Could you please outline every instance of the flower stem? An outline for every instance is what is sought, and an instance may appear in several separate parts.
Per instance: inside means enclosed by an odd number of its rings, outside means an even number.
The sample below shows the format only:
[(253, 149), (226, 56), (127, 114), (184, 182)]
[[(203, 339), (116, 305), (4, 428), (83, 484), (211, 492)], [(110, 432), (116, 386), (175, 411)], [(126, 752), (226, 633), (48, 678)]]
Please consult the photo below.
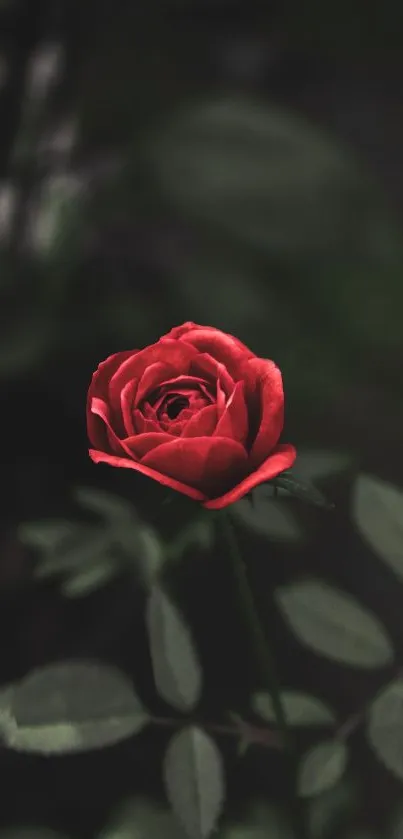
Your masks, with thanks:
[[(279, 749), (282, 747), (279, 741), (277, 732), (269, 728), (263, 728), (251, 725), (239, 719), (239, 721), (230, 724), (210, 722), (203, 720), (189, 720), (189, 723), (196, 725), (213, 734), (232, 737), (239, 739), (242, 735), (246, 736), (247, 743), (261, 746), (266, 748)], [(156, 727), (175, 729), (183, 726), (183, 718), (153, 717), (149, 721)]]
[(217, 517), (228, 546), (238, 590), (239, 598), (245, 620), (248, 625), (255, 654), (256, 663), (265, 686), (271, 696), (277, 724), (282, 737), (284, 748), (288, 758), (290, 773), (290, 788), (289, 793), (291, 814), (293, 818), (296, 835), (302, 839), (306, 839), (305, 821), (301, 802), (298, 798), (296, 790), (296, 760), (292, 741), (281, 699), (281, 695), (273, 657), (257, 613), (244, 562), (241, 553), (233, 524), (229, 514), (225, 511)]

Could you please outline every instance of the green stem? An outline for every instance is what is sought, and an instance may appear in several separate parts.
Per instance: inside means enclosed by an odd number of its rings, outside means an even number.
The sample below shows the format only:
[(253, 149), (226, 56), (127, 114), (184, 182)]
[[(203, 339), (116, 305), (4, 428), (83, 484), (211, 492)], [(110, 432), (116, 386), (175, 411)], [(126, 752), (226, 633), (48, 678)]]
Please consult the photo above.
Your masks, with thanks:
[(244, 615), (250, 631), (256, 658), (256, 662), (265, 686), (271, 696), (277, 723), (288, 758), (290, 770), (290, 806), (296, 832), (300, 839), (305, 839), (306, 835), (302, 803), (298, 798), (296, 791), (296, 761), (294, 750), (281, 699), (281, 695), (273, 657), (257, 613), (244, 562), (241, 553), (233, 524), (228, 513), (224, 512), (217, 517), (228, 545), (240, 601)]
[(242, 609), (252, 637), (256, 658), (256, 662), (266, 687), (271, 695), (277, 723), (282, 735), (285, 748), (289, 753), (292, 749), (288, 728), (282, 703), (273, 659), (257, 614), (252, 593), (232, 522), (228, 514), (224, 513), (220, 518), (224, 534), (228, 545)]

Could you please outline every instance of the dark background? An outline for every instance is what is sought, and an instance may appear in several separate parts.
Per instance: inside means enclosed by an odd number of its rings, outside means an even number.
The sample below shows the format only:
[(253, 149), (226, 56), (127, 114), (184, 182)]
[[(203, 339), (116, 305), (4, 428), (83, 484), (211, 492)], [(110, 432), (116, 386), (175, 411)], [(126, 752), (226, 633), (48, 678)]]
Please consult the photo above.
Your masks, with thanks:
[[(231, 0), (133, 3), (121, 1), (0, 0), (0, 319), (0, 390), (3, 445), (0, 572), (1, 682), (8, 682), (40, 664), (68, 656), (93, 656), (126, 667), (146, 695), (153, 691), (140, 596), (119, 581), (77, 604), (62, 598), (56, 585), (32, 582), (32, 556), (18, 543), (17, 527), (22, 521), (70, 513), (72, 487), (83, 484), (131, 495), (145, 517), (158, 521), (155, 490), (89, 461), (84, 420), (85, 394), (93, 369), (107, 354), (152, 342), (172, 326), (191, 319), (233, 332), (257, 353), (274, 358), (284, 373), (287, 411), (285, 438), (298, 444), (348, 450), (362, 468), (399, 484), (403, 455), (402, 332), (403, 97), (402, 8), (389, 0), (380, 6), (329, 2), (244, 3)], [(138, 792), (162, 794), (160, 771), (163, 737), (150, 732), (132, 742), (98, 753), (55, 760), (0, 753), (2, 784), (1, 820), (6, 824), (33, 822), (91, 836), (122, 796)], [(348, 522), (349, 480), (332, 487), (338, 509), (331, 521), (318, 513), (313, 544), (298, 556), (273, 548), (269, 565), (267, 544), (244, 541), (257, 586), (273, 586), (304, 566), (343, 584), (384, 617), (398, 645), (401, 634), (401, 594), (360, 546)], [(177, 581), (185, 611), (195, 631), (206, 670), (206, 714), (210, 718), (230, 707), (246, 705), (254, 673), (227, 589), (225, 570), (210, 558), (194, 556)], [(328, 696), (345, 716), (373, 691), (377, 680), (339, 671), (300, 652), (271, 613), (266, 618), (275, 637), (282, 679)], [(363, 790), (359, 819), (381, 825), (399, 792), (391, 778), (378, 768), (358, 735), (352, 763)], [(255, 751), (242, 768), (228, 749), (229, 804), (254, 792), (276, 797), (282, 789), (274, 758)]]

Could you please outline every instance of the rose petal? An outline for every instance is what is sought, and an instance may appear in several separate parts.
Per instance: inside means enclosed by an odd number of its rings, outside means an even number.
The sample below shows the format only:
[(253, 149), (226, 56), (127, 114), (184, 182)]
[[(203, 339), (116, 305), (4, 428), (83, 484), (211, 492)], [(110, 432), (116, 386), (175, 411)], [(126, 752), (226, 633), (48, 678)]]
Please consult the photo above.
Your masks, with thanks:
[(205, 379), (200, 377), (187, 375), (188, 376), (182, 375), (163, 381), (162, 385), (163, 387), (176, 392), (179, 387), (190, 389), (197, 389), (199, 385), (202, 389), (206, 388), (207, 383), (206, 383)]
[(280, 444), (259, 467), (257, 470), (249, 475), (237, 485), (220, 497), (204, 502), (203, 505), (206, 509), (217, 510), (222, 509), (239, 500), (252, 490), (256, 486), (272, 479), (285, 470), (291, 467), (296, 458), (296, 449), (290, 444)]
[[(119, 440), (112, 427), (111, 414), (109, 406), (100, 398), (96, 397), (92, 397), (89, 416), (91, 423), (91, 432), (95, 427), (99, 433), (98, 437), (101, 437), (101, 426), (103, 429), (103, 436), (104, 446), (108, 449), (110, 448), (117, 453), (121, 452), (121, 447), (119, 445)], [(93, 435), (91, 435), (90, 440)]]
[(124, 351), (112, 355), (99, 364), (92, 376), (88, 391), (86, 408), (87, 428), (89, 438), (92, 444), (102, 449), (107, 443), (106, 430), (101, 420), (92, 414), (91, 407), (93, 396), (108, 400), (108, 384), (110, 378), (122, 363), (136, 351)]
[[(157, 414), (158, 420), (164, 418), (172, 422), (181, 419), (190, 418), (195, 412), (200, 410), (210, 404), (212, 400), (206, 400), (206, 397), (198, 391), (196, 392), (184, 389), (179, 389), (176, 391), (169, 391), (163, 394), (160, 399), (156, 402), (154, 408)], [(170, 409), (176, 406), (179, 412), (176, 417), (170, 417)], [(178, 398), (182, 398), (183, 402), (178, 405)]]
[(156, 416), (155, 419), (148, 416), (144, 416), (140, 410), (135, 410), (133, 414), (133, 418), (135, 433), (142, 434), (142, 433), (157, 432), (160, 430), (160, 425), (158, 422)]
[(217, 411), (215, 405), (209, 405), (195, 413), (184, 425), (181, 438), (211, 436), (213, 433), (217, 423)]
[(219, 381), (227, 397), (229, 397), (235, 386), (235, 381), (229, 373), (225, 366), (211, 356), (207, 353), (200, 353), (192, 364), (191, 369), (206, 376), (210, 382), (212, 388), (216, 388), (216, 382)]
[(196, 437), (186, 438), (180, 437), (149, 452), (140, 462), (148, 467), (156, 469), (163, 474), (197, 489), (204, 494), (210, 497), (221, 493), (237, 482), (244, 476), (247, 463), (247, 456), (243, 447), (238, 443), (227, 438), (209, 437)]
[[(278, 442), (284, 423), (284, 396), (281, 372), (274, 362), (269, 360), (256, 358), (249, 361), (245, 368), (248, 407), (250, 404), (251, 422), (253, 410), (252, 404), (254, 399), (258, 399), (259, 405), (260, 420), (250, 453), (250, 459), (253, 466), (259, 465), (268, 455)], [(254, 393), (247, 391), (254, 380)]]
[(218, 378), (217, 380), (216, 387), (216, 399), (217, 417), (220, 418), (225, 410), (226, 400), (225, 392), (224, 391)]
[(193, 416), (193, 412), (188, 409), (184, 409), (180, 414), (178, 418), (173, 420), (169, 418), (166, 414), (161, 417), (160, 422), (160, 427), (165, 431), (175, 436), (180, 436), (184, 428)]
[(177, 491), (187, 496), (196, 501), (203, 502), (206, 498), (201, 492), (178, 481), (160, 473), (154, 469), (150, 468), (139, 462), (127, 458), (109, 454), (99, 450), (89, 449), (89, 455), (94, 463), (105, 463), (111, 466), (132, 469), (158, 482), (162, 485)]
[[(91, 404), (88, 403), (86, 412), (87, 426), (87, 431), (89, 439), (92, 445), (103, 449), (108, 447), (108, 442), (107, 429), (103, 420), (99, 415), (91, 413)], [(91, 403), (93, 398), (91, 396)]]
[(226, 405), (226, 407), (220, 419), (214, 432), (214, 436), (219, 436), (226, 437), (245, 443), (248, 433), (248, 415), (244, 395), (244, 382), (238, 382)]
[(158, 390), (159, 396), (152, 404), (153, 409), (157, 413), (162, 404), (170, 397), (181, 395), (189, 399), (192, 393), (197, 393), (201, 396), (205, 397), (205, 403), (214, 403), (214, 398), (211, 391), (213, 390), (203, 378), (191, 376), (179, 376), (174, 379), (163, 381)]
[[(283, 426), (284, 400), (281, 373), (273, 362), (258, 358), (237, 338), (214, 328), (188, 322), (173, 329), (155, 344), (140, 351), (132, 350), (114, 354), (101, 363), (92, 378), (88, 393), (87, 408), (88, 435), (94, 446), (89, 452), (93, 460), (136, 470), (201, 502), (209, 509), (219, 509), (233, 503), (259, 484), (270, 480), (293, 463), (297, 453), (292, 445), (277, 445)], [(163, 432), (151, 405), (145, 402), (140, 411), (132, 411), (136, 393), (142, 402), (152, 391), (169, 383), (173, 391), (186, 391), (195, 386), (188, 379), (198, 379), (197, 387), (213, 404), (200, 407), (197, 399), (192, 398), (189, 404), (190, 417), (182, 411), (180, 416)], [(250, 452), (249, 458), (239, 439), (244, 442)], [(172, 437), (174, 423), (176, 433), (180, 432), (182, 437)], [(216, 414), (212, 428), (213, 410)], [(163, 400), (170, 391), (165, 390)], [(244, 397), (240, 399), (245, 384)]]
[(115, 410), (120, 407), (120, 393), (129, 381), (136, 379), (139, 381), (147, 369), (158, 362), (166, 364), (171, 368), (169, 378), (174, 374), (187, 374), (191, 363), (197, 354), (196, 350), (188, 344), (176, 341), (168, 340), (160, 341), (127, 358), (114, 374), (109, 383), (109, 402)]
[(190, 344), (195, 347), (201, 352), (206, 352), (223, 364), (233, 376), (236, 376), (240, 365), (245, 359), (256, 357), (255, 354), (238, 339), (231, 335), (213, 327), (199, 325), (192, 322), (188, 322), (180, 326), (172, 329), (167, 335), (165, 339), (177, 339)]
[(127, 435), (132, 435), (136, 433), (134, 425), (133, 411), (134, 403), (134, 394), (136, 389), (137, 383), (136, 381), (130, 381), (123, 389), (121, 393), (121, 410), (124, 429)]
[(107, 398), (109, 382), (111, 378), (121, 365), (125, 361), (139, 351), (135, 350), (129, 350), (112, 354), (99, 364), (96, 370), (93, 374), (89, 388), (89, 401), (94, 395), (105, 399)]
[(159, 361), (152, 364), (145, 369), (139, 381), (135, 398), (135, 406), (137, 407), (145, 397), (160, 386), (167, 379), (171, 378), (175, 371), (173, 367), (168, 363)]
[(186, 424), (186, 420), (180, 420), (175, 422), (169, 421), (161, 421), (161, 428), (165, 432), (175, 437), (181, 436), (183, 430)]
[(122, 448), (119, 439), (114, 432), (107, 428), (108, 450), (119, 455), (122, 453)]
[(145, 433), (126, 438), (122, 442), (126, 449), (130, 451), (135, 459), (140, 459), (152, 449), (156, 449), (160, 445), (169, 442), (173, 439), (171, 434), (158, 431), (160, 432), (155, 432)]
[(110, 413), (109, 406), (104, 403), (100, 398), (93, 397), (91, 405), (91, 413), (99, 417), (104, 422), (106, 429), (106, 434), (108, 441), (108, 448), (111, 448), (118, 456), (121, 454), (130, 457), (133, 455), (126, 445), (125, 442), (118, 437), (111, 424)]
[[(198, 324), (192, 321), (188, 321), (178, 326), (174, 327), (160, 340), (165, 340), (166, 338), (173, 339), (178, 339), (195, 330), (199, 328)], [(214, 327), (204, 327), (210, 329), (214, 329)]]

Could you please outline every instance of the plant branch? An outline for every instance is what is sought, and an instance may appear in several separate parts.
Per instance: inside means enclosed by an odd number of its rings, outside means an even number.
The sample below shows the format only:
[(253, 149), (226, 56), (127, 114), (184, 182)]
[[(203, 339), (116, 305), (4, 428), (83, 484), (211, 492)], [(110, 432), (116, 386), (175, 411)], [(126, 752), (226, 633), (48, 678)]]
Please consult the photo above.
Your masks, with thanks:
[[(254, 726), (240, 719), (232, 724), (217, 723), (200, 720), (193, 720), (190, 724), (198, 725), (207, 731), (219, 735), (239, 738), (249, 745), (255, 744), (278, 749), (282, 749), (282, 743), (277, 732), (271, 729)], [(184, 722), (182, 718), (156, 717), (151, 717), (151, 724), (159, 727), (173, 729), (183, 726)]]
[(271, 696), (276, 719), (289, 765), (289, 805), (294, 825), (295, 835), (301, 839), (306, 839), (307, 834), (305, 816), (304, 802), (299, 799), (297, 789), (297, 762), (281, 699), (281, 694), (276, 672), (275, 663), (263, 628), (256, 609), (245, 565), (240, 551), (233, 524), (228, 513), (224, 511), (217, 518), (228, 545), (237, 586), (239, 599), (244, 616), (250, 632), (256, 663), (265, 686)]
[(224, 514), (220, 519), (223, 531), (229, 547), (240, 600), (245, 617), (248, 624), (253, 642), (253, 646), (255, 653), (256, 662), (266, 687), (271, 695), (276, 718), (283, 740), (285, 749), (293, 755), (293, 750), (288, 728), (281, 700), (280, 691), (273, 659), (267, 643), (265, 635), (256, 612), (253, 596), (249, 584), (245, 567), (231, 521), (228, 515)]
[(378, 688), (370, 699), (359, 709), (348, 717), (336, 730), (336, 738), (345, 741), (362, 725), (372, 705), (381, 693), (393, 682), (397, 679), (403, 678), (403, 666), (398, 668), (392, 678)]

